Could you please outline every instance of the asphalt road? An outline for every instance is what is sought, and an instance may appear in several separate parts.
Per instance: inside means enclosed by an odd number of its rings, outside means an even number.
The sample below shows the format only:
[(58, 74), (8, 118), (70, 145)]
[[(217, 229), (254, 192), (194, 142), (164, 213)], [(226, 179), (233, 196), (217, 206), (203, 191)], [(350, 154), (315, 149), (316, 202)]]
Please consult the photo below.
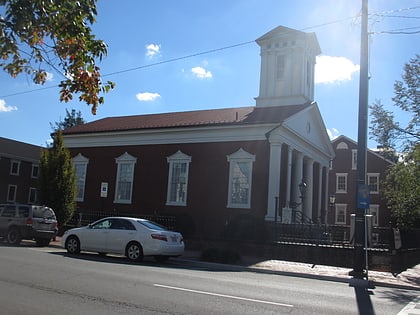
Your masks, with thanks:
[(122, 257), (108, 256), (104, 257), (97, 254), (83, 254), (70, 257), (64, 250), (50, 247), (40, 248), (33, 245), (12, 246), (0, 243), (0, 313), (8, 315), (21, 314), (267, 314), (397, 314), (411, 301), (417, 297), (419, 292), (386, 288), (378, 288), (369, 290), (350, 287), (344, 283), (214, 268), (207, 265), (193, 265), (175, 260), (161, 265), (149, 259), (137, 264), (128, 262)]

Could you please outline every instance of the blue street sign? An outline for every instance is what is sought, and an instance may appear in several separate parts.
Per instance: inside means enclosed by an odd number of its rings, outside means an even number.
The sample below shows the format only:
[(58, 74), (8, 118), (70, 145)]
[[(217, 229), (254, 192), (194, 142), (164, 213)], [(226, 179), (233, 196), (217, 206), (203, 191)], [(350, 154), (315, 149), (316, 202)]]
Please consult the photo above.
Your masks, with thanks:
[(358, 185), (357, 204), (357, 208), (360, 209), (369, 209), (370, 205), (369, 196), (369, 186), (365, 184), (360, 184)]

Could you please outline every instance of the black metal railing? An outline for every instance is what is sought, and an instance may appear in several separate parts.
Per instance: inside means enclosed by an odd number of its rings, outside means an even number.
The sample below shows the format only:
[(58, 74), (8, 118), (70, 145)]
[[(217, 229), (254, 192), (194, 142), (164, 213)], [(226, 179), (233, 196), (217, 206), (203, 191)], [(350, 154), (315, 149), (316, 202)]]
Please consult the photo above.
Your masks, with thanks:
[[(284, 223), (278, 223), (275, 227), (273, 223), (274, 239), (277, 242), (291, 242), (311, 244), (325, 244), (346, 247), (352, 247), (351, 227), (347, 225), (329, 225), (321, 224), (299, 223), (286, 224)], [(393, 241), (390, 228), (386, 227), (372, 227), (372, 231), (369, 238), (371, 242), (367, 245), (370, 247), (375, 248), (389, 248), (392, 246), (391, 242)]]

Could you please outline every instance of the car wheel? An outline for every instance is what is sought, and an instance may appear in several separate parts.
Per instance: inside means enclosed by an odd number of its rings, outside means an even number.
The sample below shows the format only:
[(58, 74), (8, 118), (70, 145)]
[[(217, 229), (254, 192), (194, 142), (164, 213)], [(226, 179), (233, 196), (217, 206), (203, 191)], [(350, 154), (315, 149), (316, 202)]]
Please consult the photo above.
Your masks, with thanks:
[(8, 230), (7, 237), (7, 241), (11, 244), (19, 244), (21, 240), (21, 236), (19, 230), (16, 228), (12, 228)]
[(153, 257), (155, 258), (154, 259), (158, 262), (162, 263), (168, 261), (170, 257), (169, 256), (157, 255)]
[(68, 253), (73, 254), (78, 254), (80, 251), (80, 243), (79, 239), (75, 236), (70, 236), (66, 241), (65, 247)]
[(37, 245), (40, 246), (48, 246), (50, 242), (50, 239), (44, 238), (36, 238), (35, 240)]
[(134, 261), (141, 261), (143, 258), (143, 250), (140, 244), (136, 242), (132, 242), (128, 244), (126, 248), (126, 255), (129, 260)]

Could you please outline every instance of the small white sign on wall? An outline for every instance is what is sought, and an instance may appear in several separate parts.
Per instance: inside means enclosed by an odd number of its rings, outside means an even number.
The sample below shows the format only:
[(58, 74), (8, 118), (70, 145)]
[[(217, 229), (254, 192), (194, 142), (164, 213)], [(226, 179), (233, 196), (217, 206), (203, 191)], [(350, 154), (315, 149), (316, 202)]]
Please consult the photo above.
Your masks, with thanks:
[(102, 181), (101, 186), (100, 196), (105, 198), (106, 196), (107, 198), (108, 190), (108, 184), (107, 182), (103, 182)]

